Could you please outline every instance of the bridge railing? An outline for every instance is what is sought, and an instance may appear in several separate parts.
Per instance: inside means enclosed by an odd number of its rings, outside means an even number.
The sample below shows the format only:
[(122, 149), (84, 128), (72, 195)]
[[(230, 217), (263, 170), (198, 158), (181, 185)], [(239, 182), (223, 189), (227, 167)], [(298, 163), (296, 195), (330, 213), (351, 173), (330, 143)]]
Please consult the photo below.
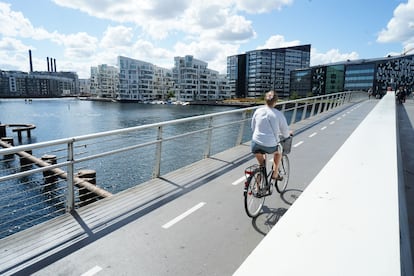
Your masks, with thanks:
[[(249, 107), (222, 112), (98, 133), (13, 147), (5, 142), (0, 142), (3, 149), (0, 149), (0, 238), (17, 232), (89, 203), (122, 191), (220, 152), (250, 140), (251, 136), (250, 119), (253, 112), (257, 107)], [(278, 103), (278, 108), (282, 110), (291, 124), (330, 110), (350, 101), (357, 101), (366, 96), (366, 93), (345, 92)]]

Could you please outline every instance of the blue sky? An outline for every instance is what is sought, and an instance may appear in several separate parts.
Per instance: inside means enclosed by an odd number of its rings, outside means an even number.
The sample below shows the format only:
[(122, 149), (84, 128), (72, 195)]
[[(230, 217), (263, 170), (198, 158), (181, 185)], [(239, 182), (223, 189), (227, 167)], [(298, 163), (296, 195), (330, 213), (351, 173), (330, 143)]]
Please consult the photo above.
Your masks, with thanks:
[(117, 56), (121, 55), (149, 62), (165, 68), (172, 68), (175, 56), (192, 55), (196, 58), (207, 62), (210, 69), (225, 73), (227, 56), (239, 54), (256, 49), (275, 48), (306, 44), (311, 44), (311, 65), (323, 64), (339, 61), (381, 57), (389, 55), (399, 55), (405, 50), (414, 48), (414, 0), (260, 0), (113, 0), (38, 0), (34, 1), (22, 0), (0, 1), (0, 70), (14, 70), (29, 71), (28, 50), (32, 50), (34, 71), (47, 71), (46, 57), (56, 58), (57, 71), (76, 71), (80, 78), (88, 78), (90, 74), (90, 67), (101, 64), (116, 65)]

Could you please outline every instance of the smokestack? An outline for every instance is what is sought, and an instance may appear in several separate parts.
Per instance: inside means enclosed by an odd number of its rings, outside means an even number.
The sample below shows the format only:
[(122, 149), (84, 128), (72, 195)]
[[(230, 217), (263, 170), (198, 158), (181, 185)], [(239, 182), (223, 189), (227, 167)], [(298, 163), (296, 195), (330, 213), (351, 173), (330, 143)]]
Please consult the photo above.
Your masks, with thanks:
[(54, 59), (54, 72), (58, 72), (56, 70), (56, 59)]
[(47, 57), (47, 72), (50, 72), (49, 61), (49, 57)]
[(32, 58), (32, 54), (30, 48), (29, 50), (29, 58), (30, 70), (31, 74), (33, 71)]
[(53, 72), (53, 58), (50, 58), (50, 72)]

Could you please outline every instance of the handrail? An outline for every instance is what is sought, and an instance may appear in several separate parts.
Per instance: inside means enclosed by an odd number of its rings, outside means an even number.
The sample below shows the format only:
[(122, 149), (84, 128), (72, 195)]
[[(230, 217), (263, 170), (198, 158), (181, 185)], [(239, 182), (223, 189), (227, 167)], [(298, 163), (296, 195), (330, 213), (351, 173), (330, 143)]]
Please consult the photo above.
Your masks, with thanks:
[[(0, 237), (28, 227), (33, 224), (49, 219), (49, 212), (58, 215), (82, 206), (81, 197), (82, 189), (86, 188), (94, 200), (119, 192), (169, 172), (166, 164), (171, 164), (171, 170), (177, 169), (198, 160), (248, 141), (251, 137), (250, 122), (251, 115), (258, 106), (250, 107), (156, 123), (49, 141), (0, 149), (0, 156), (4, 157), (3, 162), (0, 158), (0, 207), (5, 213), (0, 212)], [(302, 120), (339, 106), (352, 100), (352, 96), (366, 97), (366, 93), (354, 92), (344, 92), (277, 103), (277, 108), (283, 110), (291, 123)], [(37, 168), (23, 162), (17, 163), (13, 156), (20, 152), (30, 152), (35, 159), (44, 154), (49, 155), (61, 154), (56, 163)], [(19, 193), (29, 188), (25, 193), (32, 194), (28, 206), (9, 206), (5, 203), (9, 196), (13, 196), (14, 190)], [(96, 188), (92, 185), (79, 185), (77, 171), (85, 168), (96, 170)], [(185, 140), (185, 146), (196, 149), (200, 148), (200, 153), (193, 150), (181, 160), (177, 160), (177, 154), (168, 154), (175, 149), (170, 143), (179, 143)], [(9, 217), (8, 209), (23, 213), (20, 215), (35, 217), (27, 220), (23, 226), (13, 217)], [(128, 170), (115, 179), (108, 171), (118, 163), (127, 165), (119, 166), (119, 170)], [(44, 206), (52, 211), (42, 209), (28, 212), (31, 206)], [(45, 198), (56, 202), (53, 207), (47, 206)], [(66, 178), (58, 180), (64, 170)], [(38, 194), (39, 184), (44, 194)], [(228, 140), (228, 144), (223, 144), (224, 138)], [(8, 189), (6, 198), (4, 189)], [(188, 128), (192, 124), (195, 128)], [(174, 160), (169, 158), (175, 155)], [(34, 160), (29, 157), (27, 161)]]

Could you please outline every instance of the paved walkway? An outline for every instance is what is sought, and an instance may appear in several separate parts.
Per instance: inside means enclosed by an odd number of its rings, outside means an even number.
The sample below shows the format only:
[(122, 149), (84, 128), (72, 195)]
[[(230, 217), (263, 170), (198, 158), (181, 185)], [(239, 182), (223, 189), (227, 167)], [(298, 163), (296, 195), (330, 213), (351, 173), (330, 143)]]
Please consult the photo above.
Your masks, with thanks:
[[(407, 207), (409, 228), (411, 240), (411, 252), (414, 252), (414, 128), (413, 130), (414, 122), (414, 99), (411, 97), (402, 105), (397, 106), (398, 117), (400, 134), (400, 140), (403, 164), (404, 179), (405, 183), (406, 191), (406, 201)], [(413, 258), (414, 254), (411, 254)], [(414, 257), (413, 262), (414, 264)]]

